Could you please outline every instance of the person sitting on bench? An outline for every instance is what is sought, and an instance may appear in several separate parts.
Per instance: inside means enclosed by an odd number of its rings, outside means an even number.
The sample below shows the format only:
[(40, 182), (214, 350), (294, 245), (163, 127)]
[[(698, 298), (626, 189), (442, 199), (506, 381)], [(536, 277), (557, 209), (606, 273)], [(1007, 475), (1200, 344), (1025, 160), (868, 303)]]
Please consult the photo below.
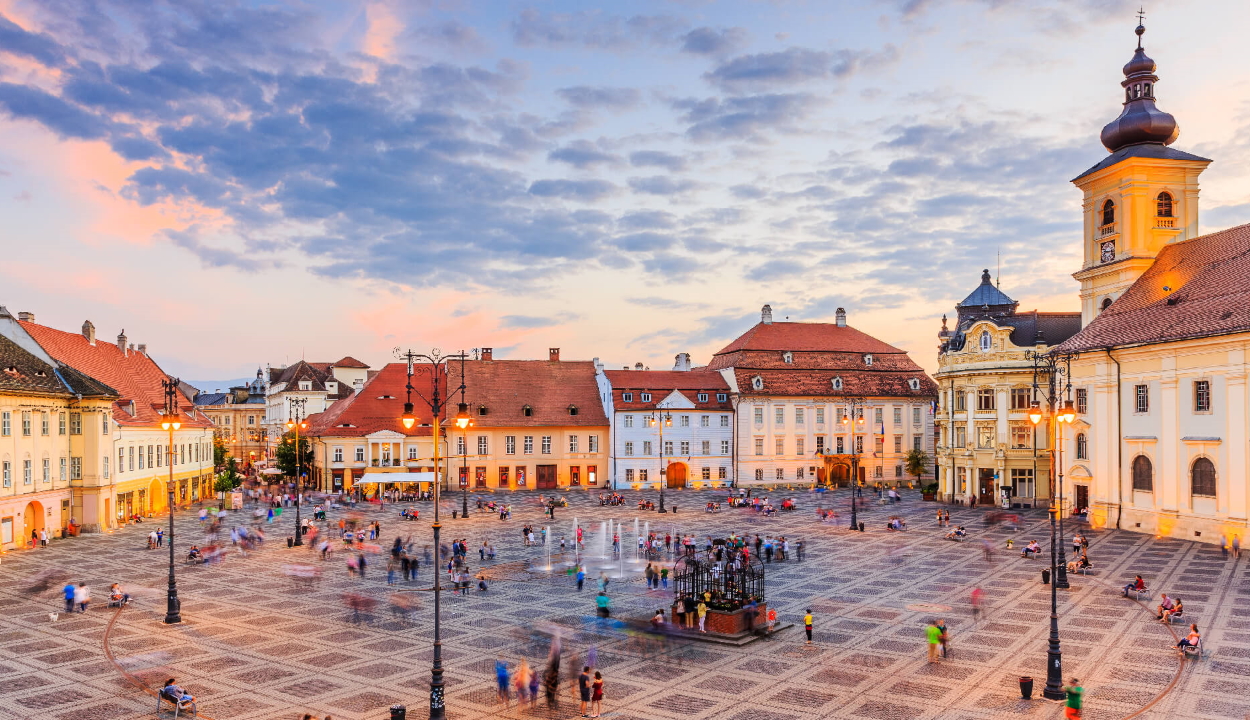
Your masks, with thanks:
[(202, 559), (201, 552), (197, 545), (192, 545), (188, 553), (187, 559), (189, 562), (198, 561)]
[(118, 583), (113, 583), (110, 588), (110, 605), (116, 604), (119, 606), (125, 606), (130, 600), (130, 594), (124, 593)]
[(1165, 623), (1170, 623), (1175, 618), (1183, 617), (1183, 602), (1178, 596), (1175, 600), (1172, 608), (1163, 610), (1160, 614), (1159, 619)]
[(953, 539), (958, 540), (964, 538), (966, 535), (966, 529), (962, 526), (958, 526), (955, 530), (947, 534), (946, 537), (948, 539)]
[(1086, 553), (1082, 552), (1079, 558), (1073, 560), (1068, 563), (1068, 571), (1074, 573), (1092, 567), (1089, 561)]
[(1123, 596), (1127, 597), (1130, 592), (1136, 592), (1138, 593), (1146, 591), (1146, 585), (1141, 575), (1136, 575), (1134, 581), (1124, 586), (1123, 591)]
[(175, 678), (169, 678), (160, 692), (171, 700), (177, 699), (179, 706), (194, 703), (195, 698), (175, 683)]
[(1187, 648), (1194, 648), (1198, 647), (1201, 637), (1196, 624), (1191, 624), (1189, 633), (1176, 644), (1176, 647), (1182, 656), (1183, 656)]
[(1038, 542), (1033, 540), (1022, 550), (1021, 557), (1029, 558), (1041, 554), (1041, 548)]
[(1175, 605), (1174, 601), (1165, 592), (1161, 596), (1161, 601), (1157, 609), (1157, 619), (1163, 619), (1165, 612), (1169, 612), (1172, 611)]

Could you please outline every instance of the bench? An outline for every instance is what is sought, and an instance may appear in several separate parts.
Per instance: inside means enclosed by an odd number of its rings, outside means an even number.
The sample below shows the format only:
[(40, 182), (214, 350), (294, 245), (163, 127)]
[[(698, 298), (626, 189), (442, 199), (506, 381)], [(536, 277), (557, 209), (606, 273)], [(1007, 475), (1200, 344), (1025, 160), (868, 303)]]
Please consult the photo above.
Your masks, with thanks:
[(951, 535), (946, 537), (946, 539), (951, 540), (958, 542), (962, 542), (967, 539), (967, 535)]
[(1203, 647), (1204, 643), (1200, 637), (1197, 644), (1193, 646), (1186, 645), (1182, 647), (1184, 657), (1194, 656), (1200, 659), (1203, 657), (1204, 649)]
[(167, 702), (173, 706), (173, 716), (175, 720), (179, 717), (181, 713), (189, 708), (192, 714), (191, 717), (197, 717), (197, 707), (195, 701), (182, 701), (178, 698), (167, 693), (162, 688), (157, 694), (156, 715), (160, 716), (162, 702)]
[(1087, 576), (1092, 573), (1093, 573), (1095, 568), (1091, 565), (1082, 567), (1078, 565), (1076, 571), (1082, 574)]
[(1183, 611), (1179, 613), (1171, 613), (1163, 615), (1163, 621), (1169, 624), (1174, 620), (1184, 620), (1184, 613)]

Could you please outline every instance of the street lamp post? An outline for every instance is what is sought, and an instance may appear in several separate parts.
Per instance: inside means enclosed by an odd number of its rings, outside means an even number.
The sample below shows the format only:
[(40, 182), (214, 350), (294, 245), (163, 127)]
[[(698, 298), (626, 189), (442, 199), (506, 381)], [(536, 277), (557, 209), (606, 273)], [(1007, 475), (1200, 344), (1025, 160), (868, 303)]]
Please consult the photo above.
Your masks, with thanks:
[[(447, 360), (464, 358), (464, 354), (444, 356), (435, 348), (428, 353), (416, 353), (410, 350), (401, 353), (396, 347), (396, 355), (405, 359), (407, 363), (407, 396), (401, 421), (404, 429), (411, 429), (416, 423), (412, 398), (413, 363), (418, 360), (429, 362), (432, 367), (431, 374), (433, 389), (430, 399), (423, 398), (431, 409), (434, 471), (434, 503), (433, 540), (436, 563), (441, 562), (441, 542), (439, 462), (439, 436), (441, 431), (440, 418), (444, 405), (439, 389), (438, 368)], [(434, 573), (434, 634), (429, 703), (429, 719), (440, 720), (446, 716), (445, 697), (441, 648), (441, 575), (436, 569)], [(466, 404), (461, 402), (455, 420), (455, 425), (462, 429), (467, 427), (470, 420)]]
[(179, 380), (172, 377), (162, 381), (166, 401), (164, 415), (161, 427), (168, 432), (167, 459), (169, 470), (169, 478), (167, 482), (169, 519), (169, 530), (167, 539), (169, 546), (169, 568), (167, 598), (167, 611), (164, 620), (165, 624), (176, 624), (181, 622), (180, 603), (177, 592), (175, 571), (174, 531), (175, 480), (174, 475), (174, 432), (180, 428), (180, 412), (176, 398), (178, 390)]
[(467, 501), (468, 476), (467, 471), (467, 427), (471, 425), (472, 421), (468, 419), (467, 406), (465, 399), (466, 384), (465, 379), (465, 362), (467, 355), (462, 351), (460, 355), (461, 367), (460, 384), (458, 389), (461, 395), (459, 409), (465, 413), (465, 417), (468, 421), (463, 424), (457, 422), (457, 426), (461, 428), (465, 452), (462, 455), (462, 472), (463, 482), (461, 486), (462, 492), (462, 502), (461, 517), (466, 520), (469, 516)]
[(857, 509), (856, 497), (859, 488), (858, 465), (859, 448), (857, 443), (859, 430), (864, 424), (863, 413), (866, 399), (858, 397), (844, 399), (849, 403), (849, 416), (844, 415), (843, 420), (851, 425), (851, 449), (852, 459), (851, 482), (851, 515), (850, 530), (858, 530)]
[[(1031, 353), (1029, 357), (1034, 363), (1033, 399), (1030, 407), (1029, 418), (1036, 428), (1045, 415), (1037, 397), (1039, 390), (1046, 393), (1047, 415), (1054, 428), (1054, 440), (1051, 445), (1050, 479), (1051, 561), (1051, 609), (1047, 661), (1047, 682), (1042, 694), (1049, 699), (1059, 700), (1067, 696), (1063, 689), (1062, 658), (1058, 628), (1057, 589), (1069, 587), (1066, 575), (1066, 562), (1062, 545), (1062, 489), (1056, 494), (1054, 481), (1057, 474), (1062, 483), (1062, 471), (1058, 469), (1062, 462), (1062, 424), (1072, 422), (1075, 417), (1075, 409), (1070, 399), (1060, 404), (1065, 387), (1070, 396), (1071, 382), (1063, 382), (1060, 377), (1070, 378), (1070, 356), (1061, 357)], [(1038, 376), (1045, 376), (1045, 388), (1039, 387)]]
[(296, 464), (295, 482), (296, 496), (296, 510), (294, 546), (302, 546), (301, 507), (302, 486), (301, 469), (301, 455), (299, 431), (308, 427), (303, 418), (303, 412), (308, 398), (292, 398), (290, 401), (291, 415), (286, 424), (287, 429), (294, 431), (294, 445)]
[(657, 417), (659, 428), (659, 452), (660, 466), (659, 473), (661, 486), (659, 512), (666, 512), (665, 505), (665, 488), (667, 484), (667, 469), (664, 460), (664, 446), (663, 433), (666, 426), (671, 427), (672, 419), (671, 412), (663, 411), (657, 411)]

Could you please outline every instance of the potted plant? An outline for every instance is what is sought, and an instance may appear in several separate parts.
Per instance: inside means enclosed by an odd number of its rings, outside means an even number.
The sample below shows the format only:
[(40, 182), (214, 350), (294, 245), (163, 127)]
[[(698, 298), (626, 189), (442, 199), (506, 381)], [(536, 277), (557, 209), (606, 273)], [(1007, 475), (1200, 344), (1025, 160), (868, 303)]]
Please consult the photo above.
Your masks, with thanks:
[(922, 499), (925, 501), (935, 501), (938, 485), (935, 481), (922, 487)]

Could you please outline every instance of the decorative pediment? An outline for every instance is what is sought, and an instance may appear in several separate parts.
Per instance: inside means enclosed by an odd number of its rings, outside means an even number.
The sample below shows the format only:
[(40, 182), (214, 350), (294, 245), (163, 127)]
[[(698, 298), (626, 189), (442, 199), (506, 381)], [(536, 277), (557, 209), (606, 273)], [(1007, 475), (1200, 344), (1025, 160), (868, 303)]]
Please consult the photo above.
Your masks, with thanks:
[(404, 434), (397, 431), (389, 430), (380, 430), (369, 434), (364, 437), (373, 440), (401, 440), (407, 437)]

